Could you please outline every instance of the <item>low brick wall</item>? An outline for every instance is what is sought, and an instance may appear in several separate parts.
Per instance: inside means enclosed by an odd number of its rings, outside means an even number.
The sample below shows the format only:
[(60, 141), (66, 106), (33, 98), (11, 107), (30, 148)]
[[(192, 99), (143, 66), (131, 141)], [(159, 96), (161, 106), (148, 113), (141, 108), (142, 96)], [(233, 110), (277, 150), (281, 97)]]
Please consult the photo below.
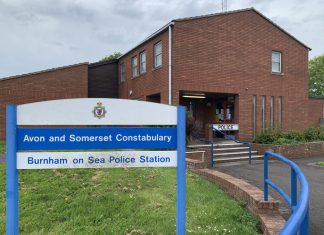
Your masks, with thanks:
[(206, 158), (205, 160), (206, 151), (200, 150), (193, 150), (195, 151), (190, 150), (186, 152), (186, 165), (188, 169), (200, 169), (205, 168), (207, 167)]
[(257, 151), (260, 153), (258, 154), (263, 154), (267, 150), (271, 150), (284, 156), (287, 158), (298, 158), (309, 157), (324, 156), (324, 142), (322, 141), (320, 142), (311, 142), (300, 144), (283, 145), (265, 144), (259, 144), (253, 143), (252, 148), (252, 149)]
[(216, 183), (219, 187), (230, 195), (237, 200), (247, 202), (247, 208), (260, 222), (263, 233), (267, 235), (272, 235), (279, 234), (280, 230), (282, 229), (286, 222), (279, 212), (279, 202), (270, 197), (268, 202), (263, 201), (263, 191), (256, 187), (242, 180), (221, 172), (216, 171), (211, 169), (201, 169), (197, 170), (193, 170), (193, 172), (206, 177), (210, 181)]
[[(193, 151), (204, 151), (204, 159), (201, 159), (206, 165), (207, 168), (211, 168), (212, 167), (211, 160), (212, 160), (211, 155), (211, 147), (207, 146), (209, 147), (192, 148), (187, 148), (187, 150), (188, 152)], [(191, 158), (190, 155), (186, 154), (186, 158)]]

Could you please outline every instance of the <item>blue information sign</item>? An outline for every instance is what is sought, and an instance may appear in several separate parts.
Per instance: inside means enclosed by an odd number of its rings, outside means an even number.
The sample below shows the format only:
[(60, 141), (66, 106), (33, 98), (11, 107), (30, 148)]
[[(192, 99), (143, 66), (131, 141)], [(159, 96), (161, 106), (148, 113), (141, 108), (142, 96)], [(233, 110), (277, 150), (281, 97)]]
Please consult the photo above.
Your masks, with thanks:
[[(70, 168), (80, 167), (89, 168), (94, 166), (101, 167), (115, 167), (124, 164), (129, 167), (165, 167), (169, 166), (177, 167), (176, 235), (184, 235), (186, 231), (186, 174), (185, 151), (185, 108), (153, 103), (119, 99), (101, 99), (89, 98), (79, 99), (56, 100), (20, 105), (7, 105), (6, 114), (6, 203), (6, 235), (15, 235), (19, 234), (18, 199), (18, 169), (48, 169), (57, 167)], [(30, 128), (30, 126), (83, 126), (83, 128)], [(112, 149), (127, 149), (130, 151), (109, 151), (103, 152), (82, 150), (91, 150)], [(157, 128), (146, 128), (142, 126), (165, 126)], [(81, 150), (80, 152), (63, 151), (65, 150)], [(118, 128), (108, 127), (106, 126), (123, 126)], [(142, 151), (136, 151), (132, 149), (145, 149)], [(61, 150), (59, 151), (43, 151), (45, 150)], [(155, 151), (146, 151), (153, 148)], [(176, 124), (176, 128), (170, 128)]]
[(177, 146), (177, 128), (111, 128), (106, 127), (102, 128), (17, 128), (17, 150), (68, 150), (77, 149), (81, 150), (90, 149), (170, 149), (175, 149)]

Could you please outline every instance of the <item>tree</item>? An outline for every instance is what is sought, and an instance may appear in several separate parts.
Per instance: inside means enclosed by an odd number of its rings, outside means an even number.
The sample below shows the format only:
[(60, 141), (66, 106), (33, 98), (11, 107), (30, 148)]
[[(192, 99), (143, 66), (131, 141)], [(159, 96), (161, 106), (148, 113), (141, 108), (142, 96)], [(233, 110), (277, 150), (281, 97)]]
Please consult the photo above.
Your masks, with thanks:
[(312, 97), (324, 97), (324, 54), (319, 56), (315, 57), (309, 61), (309, 96)]
[(114, 53), (108, 56), (106, 56), (98, 62), (110, 61), (114, 60), (120, 57), (121, 55), (122, 57), (122, 53), (120, 52), (114, 52)]

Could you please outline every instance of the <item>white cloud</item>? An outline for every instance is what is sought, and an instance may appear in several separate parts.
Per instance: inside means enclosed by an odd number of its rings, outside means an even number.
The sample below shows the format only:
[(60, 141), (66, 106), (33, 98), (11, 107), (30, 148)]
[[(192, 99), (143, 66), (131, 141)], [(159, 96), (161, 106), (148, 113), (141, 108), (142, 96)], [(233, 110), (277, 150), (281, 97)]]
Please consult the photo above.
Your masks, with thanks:
[[(0, 0), (0, 26), (1, 32), (0, 43), (0, 77), (15, 75), (45, 69), (87, 61), (93, 62), (116, 51), (124, 52), (131, 48), (146, 37), (173, 19), (212, 13), (221, 11), (221, 1), (209, 0), (167, 0), (163, 1), (155, 0), (148, 1), (144, 0), (123, 0), (119, 1), (107, 0), (90, 1), (86, 0), (32, 0), (28, 1), (16, 0)], [(320, 0), (300, 1), (258, 0), (240, 1), (228, 0), (228, 10), (232, 10), (254, 6), (259, 11), (313, 49), (310, 53), (310, 57), (324, 53), (324, 44), (322, 40), (324, 36), (324, 6)]]

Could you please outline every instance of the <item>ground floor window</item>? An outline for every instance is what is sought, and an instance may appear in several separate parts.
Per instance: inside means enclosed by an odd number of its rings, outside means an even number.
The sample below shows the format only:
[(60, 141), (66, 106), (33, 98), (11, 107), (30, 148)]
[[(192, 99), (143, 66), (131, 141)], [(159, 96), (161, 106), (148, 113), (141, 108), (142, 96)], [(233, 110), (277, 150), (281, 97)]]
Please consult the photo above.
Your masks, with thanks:
[(261, 103), (262, 107), (262, 130), (265, 130), (266, 128), (266, 117), (265, 112), (266, 108), (265, 110), (266, 102), (266, 97), (264, 96), (262, 96), (262, 105)]
[(253, 139), (256, 135), (256, 95), (253, 96), (252, 105), (252, 125), (253, 135)]
[(282, 128), (282, 97), (280, 97), (282, 96), (278, 97), (278, 127), (281, 128)]
[(270, 129), (273, 129), (274, 125), (274, 98), (272, 95), (270, 98)]

